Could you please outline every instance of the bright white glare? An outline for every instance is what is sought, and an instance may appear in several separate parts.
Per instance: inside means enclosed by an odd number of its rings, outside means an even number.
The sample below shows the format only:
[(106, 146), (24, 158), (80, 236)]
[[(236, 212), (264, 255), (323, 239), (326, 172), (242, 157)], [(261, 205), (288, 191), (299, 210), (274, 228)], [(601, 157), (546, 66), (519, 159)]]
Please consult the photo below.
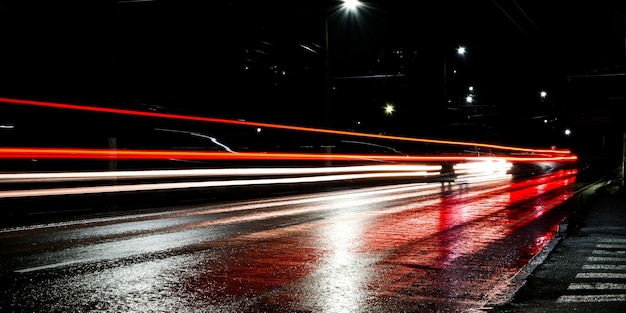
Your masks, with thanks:
[(465, 55), (466, 51), (466, 48), (463, 46), (461, 46), (457, 48), (457, 54), (460, 55)]
[(394, 106), (391, 104), (387, 104), (384, 109), (385, 110), (385, 114), (389, 115), (393, 114), (393, 113), (395, 110)]
[(564, 132), (565, 135), (567, 136), (571, 135), (571, 130), (569, 129), (565, 129)]
[(545, 91), (541, 91), (540, 93), (540, 97), (542, 98), (546, 98), (547, 96), (547, 92)]
[(474, 91), (474, 87), (473, 86), (469, 86), (468, 89), (470, 92)]
[(469, 103), (473, 103), (473, 99), (472, 95), (468, 95), (466, 98), (466, 102)]
[(328, 312), (347, 312), (364, 306), (368, 295), (368, 278), (375, 274), (370, 272), (375, 268), (370, 260), (359, 253), (361, 249), (363, 233), (366, 228), (359, 219), (343, 219), (341, 223), (335, 223), (329, 227), (322, 228), (322, 233), (319, 240), (323, 242), (327, 250), (325, 258), (319, 263), (323, 264), (312, 275), (312, 283), (308, 286), (314, 295), (310, 300), (305, 297), (305, 301), (315, 303), (322, 301), (321, 306)]
[(361, 1), (355, 0), (343, 0), (342, 7), (345, 10), (350, 12), (354, 12), (362, 5)]
[(512, 166), (512, 163), (501, 160), (485, 160), (487, 161), (462, 163), (454, 165), (454, 171), (460, 181), (468, 182), (485, 181), (497, 179), (502, 179), (511, 177), (508, 173)]

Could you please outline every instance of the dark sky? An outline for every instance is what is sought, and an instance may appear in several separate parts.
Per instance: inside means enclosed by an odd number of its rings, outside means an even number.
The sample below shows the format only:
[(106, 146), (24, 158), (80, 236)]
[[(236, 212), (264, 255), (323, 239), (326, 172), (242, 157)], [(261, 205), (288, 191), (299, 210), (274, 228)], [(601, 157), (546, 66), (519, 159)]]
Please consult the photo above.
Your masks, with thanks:
[[(392, 99), (409, 112), (435, 106), (441, 100), (444, 56), (450, 68), (458, 67), (467, 73), (464, 79), (480, 87), (483, 104), (499, 105), (517, 95), (512, 102), (522, 103), (535, 96), (538, 89), (556, 86), (569, 75), (582, 75), (624, 64), (624, 5), (606, 1), (524, 1), (520, 0), (434, 1), (368, 1), (355, 17), (344, 18), (333, 15), (339, 1), (196, 1), (174, 0), (135, 1), (58, 1), (0, 0), (0, 35), (4, 39), (0, 55), (3, 72), (0, 84), (1, 96), (131, 107), (139, 103), (169, 107), (169, 111), (190, 111), (222, 117), (273, 120), (322, 119), (327, 112), (319, 108), (324, 99), (324, 20), (328, 21), (330, 77), (398, 73), (407, 74), (404, 81), (372, 81), (344, 83), (336, 99), (352, 99), (353, 104), (345, 104), (350, 111), (357, 104), (365, 111), (378, 109), (383, 102)], [(463, 61), (456, 60), (453, 48), (466, 44), (469, 53)], [(393, 55), (392, 51), (402, 51), (402, 58)]]

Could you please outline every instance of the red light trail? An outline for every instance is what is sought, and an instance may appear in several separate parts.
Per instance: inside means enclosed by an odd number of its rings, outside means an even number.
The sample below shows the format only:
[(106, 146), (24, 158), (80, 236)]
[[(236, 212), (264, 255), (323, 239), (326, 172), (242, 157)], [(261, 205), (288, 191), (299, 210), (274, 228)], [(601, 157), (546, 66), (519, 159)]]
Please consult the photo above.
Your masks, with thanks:
[(314, 128), (267, 123), (215, 118), (163, 113), (150, 112), (130, 110), (69, 104), (27, 100), (4, 98), (0, 98), (1, 103), (24, 105), (54, 108), (96, 112), (161, 118), (205, 122), (238, 125), (270, 128), (288, 130), (321, 133), (339, 135), (404, 141), (424, 143), (448, 145), (454, 145), (487, 148), (501, 150), (519, 151), (531, 153), (564, 154), (571, 154), (570, 150), (544, 149), (535, 149), (473, 142), (456, 141), (440, 140), (376, 134), (346, 131)]
[(222, 152), (213, 152), (154, 150), (127, 150), (56, 148), (6, 148), (0, 148), (0, 159), (106, 159), (129, 160), (162, 160), (173, 159), (208, 160), (276, 160), (286, 161), (288, 160), (301, 161), (332, 160), (339, 161), (366, 160), (382, 161), (418, 162), (457, 162), (503, 160), (513, 162), (562, 161), (574, 161), (578, 158), (574, 155), (560, 156), (501, 156), (497, 157), (489, 156), (485, 157), (464, 155), (452, 156), (409, 156), (387, 155), (347, 154), (303, 153), (275, 153), (253, 152), (238, 153)]

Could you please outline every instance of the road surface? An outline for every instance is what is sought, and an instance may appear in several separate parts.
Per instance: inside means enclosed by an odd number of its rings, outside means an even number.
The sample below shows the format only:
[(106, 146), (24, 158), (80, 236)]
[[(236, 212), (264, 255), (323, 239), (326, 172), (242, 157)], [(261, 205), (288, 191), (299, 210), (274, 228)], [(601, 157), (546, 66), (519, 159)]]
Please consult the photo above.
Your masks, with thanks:
[(0, 306), (2, 311), (57, 312), (423, 312), (465, 312), (478, 308), (510, 291), (515, 277), (555, 236), (568, 211), (562, 204), (575, 193), (575, 172), (561, 171), (555, 173), (523, 179), (505, 179), (481, 182), (443, 184), (435, 183), (400, 184), (297, 195), (280, 196), (264, 199), (202, 204), (152, 210), (139, 213), (58, 222), (0, 229), (0, 275), (3, 283)]

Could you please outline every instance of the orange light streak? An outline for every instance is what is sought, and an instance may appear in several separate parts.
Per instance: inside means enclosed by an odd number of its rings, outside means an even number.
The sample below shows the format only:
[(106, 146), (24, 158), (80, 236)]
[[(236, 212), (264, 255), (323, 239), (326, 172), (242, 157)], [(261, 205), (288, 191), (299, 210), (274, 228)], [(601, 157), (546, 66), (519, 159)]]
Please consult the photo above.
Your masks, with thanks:
[(287, 160), (302, 161), (329, 160), (344, 161), (363, 160), (413, 162), (417, 161), (426, 162), (455, 162), (478, 161), (489, 161), (500, 160), (514, 162), (561, 161), (561, 162), (578, 160), (576, 155), (564, 156), (503, 156), (495, 157), (461, 156), (437, 156), (433, 155), (411, 156), (385, 155), (351, 154), (300, 153), (276, 153), (254, 152), (235, 153), (225, 152), (207, 152), (176, 150), (123, 150), (101, 149), (55, 148), (0, 148), (0, 159), (107, 159), (130, 160), (157, 160), (178, 159), (201, 160)]
[(258, 127), (262, 127), (298, 131), (322, 133), (337, 135), (365, 137), (370, 138), (395, 140), (404, 141), (448, 145), (455, 145), (486, 148), (504, 150), (521, 151), (533, 153), (566, 154), (571, 154), (570, 150), (544, 149), (535, 149), (480, 143), (472, 142), (440, 140), (387, 135), (325, 129), (257, 122), (193, 116), (185, 115), (162, 113), (110, 108), (68, 104), (39, 101), (4, 98), (0, 98), (0, 103), (16, 104), (45, 107), (106, 113), (173, 119), (204, 122), (228, 124)]

